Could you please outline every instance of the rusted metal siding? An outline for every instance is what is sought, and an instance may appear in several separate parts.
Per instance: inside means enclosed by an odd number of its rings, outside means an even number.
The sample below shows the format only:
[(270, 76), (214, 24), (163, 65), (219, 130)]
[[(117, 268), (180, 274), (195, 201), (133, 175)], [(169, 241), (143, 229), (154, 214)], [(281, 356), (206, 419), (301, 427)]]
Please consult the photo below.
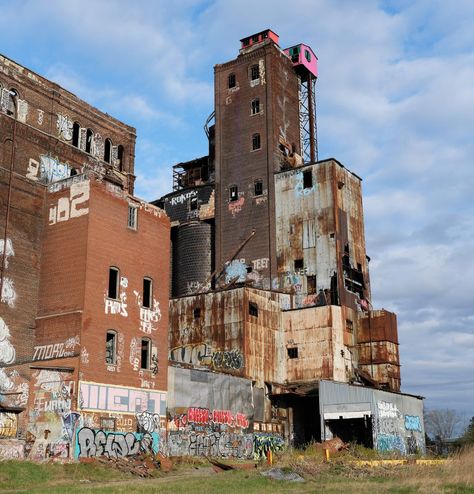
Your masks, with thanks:
[(350, 353), (343, 340), (344, 325), (342, 308), (334, 306), (312, 307), (304, 309), (283, 312), (283, 324), (285, 332), (286, 348), (298, 348), (298, 358), (291, 359), (286, 354), (287, 364), (287, 383), (325, 379), (347, 382), (350, 376), (349, 372), (351, 368)]
[[(313, 305), (324, 305), (324, 296), (327, 303), (336, 303), (357, 309), (361, 299), (370, 299), (370, 288), (365, 247), (360, 179), (334, 160), (329, 160), (275, 174), (278, 278), (273, 283), (274, 288), (296, 294), (295, 301), (298, 307)], [(358, 295), (347, 289), (342, 258), (345, 254), (349, 255), (347, 260), (363, 281), (362, 293)], [(316, 277), (316, 293), (311, 293), (309, 279), (312, 275)], [(294, 266), (297, 260), (303, 260), (303, 267)], [(308, 185), (308, 174), (311, 174), (311, 185)]]

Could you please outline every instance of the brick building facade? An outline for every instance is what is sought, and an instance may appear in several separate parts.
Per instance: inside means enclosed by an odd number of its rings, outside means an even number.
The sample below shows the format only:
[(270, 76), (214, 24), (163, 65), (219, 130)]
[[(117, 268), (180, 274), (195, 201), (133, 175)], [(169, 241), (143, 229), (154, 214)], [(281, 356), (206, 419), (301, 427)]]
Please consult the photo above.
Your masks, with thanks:
[[(33, 459), (93, 455), (101, 448), (110, 449), (122, 443), (127, 433), (133, 433), (127, 441), (129, 449), (145, 446), (158, 451), (160, 426), (164, 424), (166, 413), (167, 373), (168, 280), (169, 250), (164, 239), (169, 237), (169, 221), (163, 211), (133, 196), (135, 130), (89, 105), (53, 83), (3, 57), (0, 61), (1, 112), (0, 117), (0, 171), (2, 267), (0, 317), (0, 415), (2, 436), (22, 439), (27, 456)], [(99, 443), (102, 431), (113, 433), (104, 444)], [(14, 455), (15, 447), (2, 448), (2, 456)], [(137, 243), (143, 255), (136, 256)]]

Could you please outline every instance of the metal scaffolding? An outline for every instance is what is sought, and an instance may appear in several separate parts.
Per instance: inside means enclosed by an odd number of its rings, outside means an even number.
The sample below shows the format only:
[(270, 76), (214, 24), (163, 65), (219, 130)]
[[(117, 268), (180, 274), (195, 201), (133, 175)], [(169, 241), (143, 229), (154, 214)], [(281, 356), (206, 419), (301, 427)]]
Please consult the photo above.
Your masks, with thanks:
[(304, 163), (311, 163), (318, 160), (317, 128), (316, 119), (316, 78), (309, 72), (299, 78), (299, 107), (300, 129), (301, 150)]

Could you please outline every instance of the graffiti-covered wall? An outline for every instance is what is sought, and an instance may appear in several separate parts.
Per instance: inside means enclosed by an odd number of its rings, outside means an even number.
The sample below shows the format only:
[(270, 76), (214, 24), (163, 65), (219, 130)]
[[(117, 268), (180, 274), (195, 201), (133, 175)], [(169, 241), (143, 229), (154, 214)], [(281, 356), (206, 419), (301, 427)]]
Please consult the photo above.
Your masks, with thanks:
[(319, 389), (320, 403), (321, 423), (324, 439), (332, 438), (332, 433), (327, 421), (335, 417), (348, 420), (360, 417), (370, 417), (372, 428), (374, 448), (382, 452), (397, 452), (403, 455), (425, 453), (425, 439), (423, 417), (423, 403), (421, 397), (383, 391), (376, 389), (321, 380)]

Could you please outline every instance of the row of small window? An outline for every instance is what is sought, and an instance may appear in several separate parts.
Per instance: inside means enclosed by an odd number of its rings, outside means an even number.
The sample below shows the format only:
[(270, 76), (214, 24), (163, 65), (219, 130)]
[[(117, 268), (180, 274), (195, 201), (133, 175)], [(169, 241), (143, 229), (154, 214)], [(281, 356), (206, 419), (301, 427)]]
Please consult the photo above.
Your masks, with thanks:
[[(81, 143), (81, 130), (85, 132), (85, 138), (84, 151), (91, 154), (92, 148), (92, 143), (94, 135), (93, 131), (89, 128), (83, 130), (78, 122), (73, 122), (72, 145), (79, 148)], [(113, 151), (114, 147), (110, 138), (106, 138), (104, 144), (103, 160), (108, 163), (112, 163), (116, 161), (122, 170), (123, 157), (124, 155), (124, 149), (122, 145), (118, 145), (116, 148), (116, 156), (113, 156)]]
[[(106, 334), (105, 349), (105, 363), (111, 365), (117, 365), (117, 347), (118, 333), (114, 330), (108, 330)], [(151, 340), (148, 338), (141, 339), (140, 354), (140, 369), (151, 369), (151, 351), (152, 347)]]
[[(229, 187), (229, 199), (231, 202), (236, 201), (239, 199), (238, 187), (237, 185), (233, 185)], [(261, 180), (255, 180), (254, 183), (254, 194), (255, 196), (259, 196), (263, 195), (263, 181)]]
[[(257, 64), (250, 66), (249, 73), (249, 75), (250, 81), (254, 81), (260, 78), (260, 69), (258, 64)], [(228, 88), (230, 89), (236, 87), (237, 84), (236, 77), (235, 73), (232, 73), (228, 75)]]
[[(108, 298), (117, 300), (119, 296), (120, 270), (116, 267), (109, 267), (109, 277), (108, 290), (107, 294)], [(142, 302), (142, 307), (147, 308), (152, 308), (153, 296), (153, 280), (148, 277), (143, 277)]]

